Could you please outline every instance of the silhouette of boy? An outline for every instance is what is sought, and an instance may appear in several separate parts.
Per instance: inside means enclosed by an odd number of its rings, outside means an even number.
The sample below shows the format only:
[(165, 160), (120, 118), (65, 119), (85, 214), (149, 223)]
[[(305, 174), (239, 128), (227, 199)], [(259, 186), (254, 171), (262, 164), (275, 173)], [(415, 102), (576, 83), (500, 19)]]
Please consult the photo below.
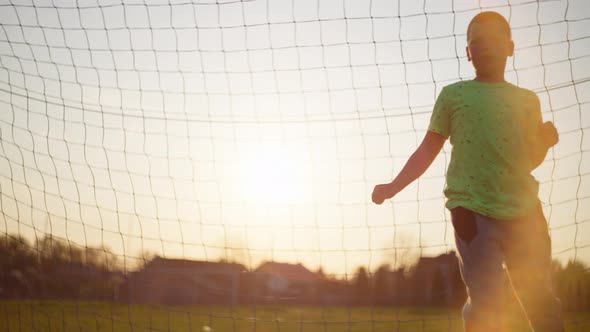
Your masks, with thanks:
[(504, 277), (508, 275), (514, 290), (529, 320), (531, 326), (536, 332), (563, 331), (559, 300), (554, 297), (551, 278), (551, 248), (547, 225), (538, 196), (538, 183), (531, 173), (544, 159), (549, 148), (558, 142), (557, 130), (551, 122), (543, 123), (538, 98), (533, 92), (505, 82), (504, 73), (507, 57), (513, 55), (514, 48), (509, 24), (499, 13), (483, 12), (474, 17), (468, 26), (466, 52), (475, 69), (475, 79), (455, 83), (443, 88), (435, 103), (428, 130), (422, 142), (395, 179), (390, 183), (375, 186), (372, 196), (373, 203), (379, 204), (395, 195), (424, 173), (438, 154), (448, 137), (452, 146), (451, 160), (446, 175), (446, 206), (451, 212), (462, 277), (468, 290), (468, 298), (463, 310), (464, 327), (467, 332), (501, 331), (502, 323)]

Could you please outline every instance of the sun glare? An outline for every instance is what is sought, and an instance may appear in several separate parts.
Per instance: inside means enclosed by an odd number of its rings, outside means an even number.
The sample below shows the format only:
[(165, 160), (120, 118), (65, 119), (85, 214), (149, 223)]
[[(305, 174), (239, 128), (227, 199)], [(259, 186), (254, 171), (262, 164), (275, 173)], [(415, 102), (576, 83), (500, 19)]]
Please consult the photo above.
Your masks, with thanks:
[(248, 148), (242, 158), (241, 180), (243, 193), (247, 202), (259, 205), (293, 204), (302, 202), (311, 198), (311, 180), (308, 163), (306, 163), (303, 154), (299, 151), (295, 151), (279, 144), (271, 144), (267, 143)]

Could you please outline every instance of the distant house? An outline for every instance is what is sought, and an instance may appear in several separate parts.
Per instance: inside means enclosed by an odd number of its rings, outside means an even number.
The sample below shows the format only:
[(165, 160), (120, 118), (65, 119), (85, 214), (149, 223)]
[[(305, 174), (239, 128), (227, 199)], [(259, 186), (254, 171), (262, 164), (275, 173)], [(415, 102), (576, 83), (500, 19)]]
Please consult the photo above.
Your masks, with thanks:
[(459, 265), (458, 258), (453, 250), (449, 253), (440, 255), (435, 257), (421, 257), (415, 266), (412, 273), (412, 304), (421, 305), (458, 305), (462, 304), (466, 296), (465, 288), (460, 277)]
[(252, 282), (251, 295), (255, 302), (290, 303), (315, 303), (318, 299), (318, 287), (322, 277), (312, 272), (300, 264), (294, 264), (271, 262), (265, 262), (258, 267), (250, 276)]
[(129, 274), (121, 290), (125, 295), (120, 296), (131, 302), (171, 304), (175, 305), (196, 304), (237, 304), (239, 297), (241, 280), (246, 269), (243, 265), (235, 263), (217, 262), (195, 261), (180, 259), (171, 259), (156, 257), (145, 266), (142, 270)]

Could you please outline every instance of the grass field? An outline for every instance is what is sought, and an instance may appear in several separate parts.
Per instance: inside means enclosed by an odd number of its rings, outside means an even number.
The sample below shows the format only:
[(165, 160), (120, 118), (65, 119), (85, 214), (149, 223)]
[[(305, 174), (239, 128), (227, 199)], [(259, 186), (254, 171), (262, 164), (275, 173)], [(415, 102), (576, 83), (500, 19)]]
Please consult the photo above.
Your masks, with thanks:
[[(0, 331), (184, 331), (215, 332), (245, 331), (268, 332), (272, 331), (289, 332), (326, 332), (347, 331), (351, 332), (372, 331), (402, 331), (406, 332), (423, 331), (462, 331), (459, 310), (412, 308), (369, 307), (304, 307), (282, 306), (244, 306), (232, 307), (196, 306), (175, 307), (117, 304), (97, 302), (55, 301), (0, 301)], [(565, 316), (568, 331), (590, 331), (590, 313), (570, 313)], [(507, 332), (527, 331), (526, 324), (520, 315), (507, 317), (505, 324)]]

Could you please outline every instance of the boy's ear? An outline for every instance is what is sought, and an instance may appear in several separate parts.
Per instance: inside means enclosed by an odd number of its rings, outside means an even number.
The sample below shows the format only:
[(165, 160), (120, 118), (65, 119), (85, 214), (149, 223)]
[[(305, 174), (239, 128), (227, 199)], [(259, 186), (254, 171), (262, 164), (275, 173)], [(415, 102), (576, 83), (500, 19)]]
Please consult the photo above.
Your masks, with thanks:
[(471, 62), (471, 57), (470, 52), (468, 47), (467, 46), (465, 47), (467, 58), (468, 61)]
[(509, 42), (508, 56), (513, 56), (514, 54), (514, 43), (511, 39)]

